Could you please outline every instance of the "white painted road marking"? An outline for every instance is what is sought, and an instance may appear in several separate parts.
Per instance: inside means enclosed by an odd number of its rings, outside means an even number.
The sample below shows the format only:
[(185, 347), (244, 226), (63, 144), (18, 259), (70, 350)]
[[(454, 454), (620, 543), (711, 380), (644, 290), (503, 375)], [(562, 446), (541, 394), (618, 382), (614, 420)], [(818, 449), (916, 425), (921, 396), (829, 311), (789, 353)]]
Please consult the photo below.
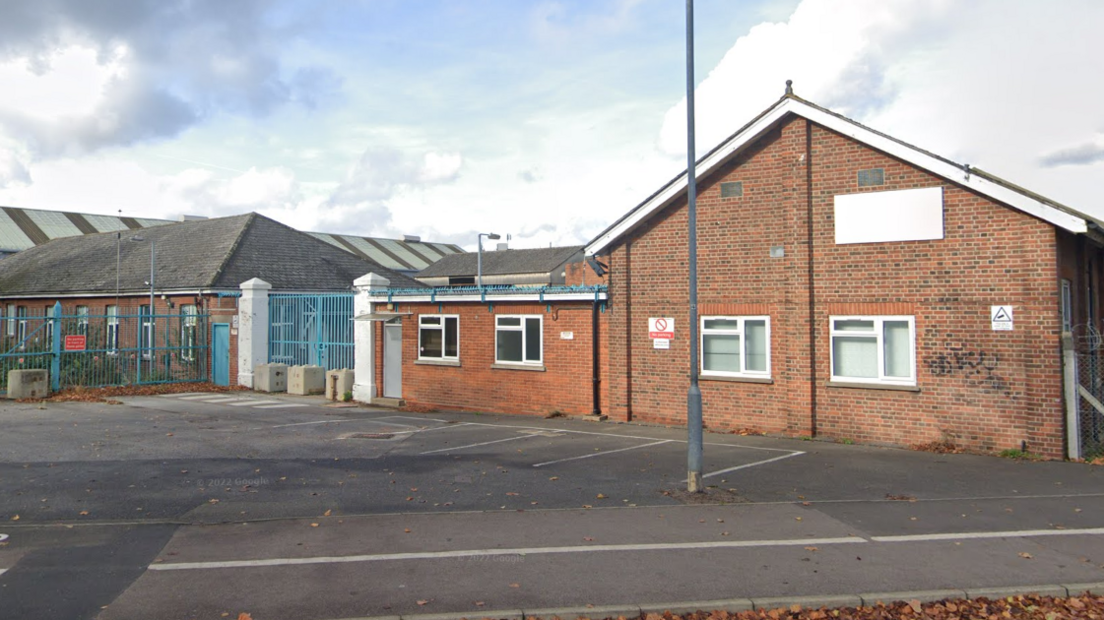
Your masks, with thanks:
[(1104, 535), (1104, 528), (1085, 528), (1081, 529), (1000, 531), (994, 532), (972, 532), (887, 536), (871, 536), (871, 540), (877, 542), (904, 542), (982, 539), (1060, 536), (1083, 535)]
[(778, 461), (805, 454), (804, 452), (797, 451), (790, 454), (783, 455), (776, 457), (720, 470), (702, 475), (703, 479), (724, 474), (743, 469)]
[(420, 453), (420, 455), (424, 455), (447, 452), (482, 446), (523, 439), (528, 439), (534, 437), (531, 435), (520, 435), (522, 436), (511, 437), (503, 439), (460, 446), (428, 451)]
[(282, 401), (274, 400), (254, 400), (250, 399), (242, 402), (232, 403), (229, 405), (232, 406), (238, 407), (245, 406), (249, 406), (280, 403)]
[(270, 405), (263, 405), (255, 407), (258, 409), (270, 409), (293, 408), (303, 407), (308, 406), (304, 404), (292, 403), (284, 403), (286, 404)]
[(534, 468), (542, 467), (547, 465), (569, 461), (578, 460), (611, 454), (654, 446), (672, 442), (674, 440), (661, 440), (656, 442), (618, 449), (591, 453), (579, 456), (565, 458), (536, 464), (533, 465)]
[(573, 546), (502, 549), (487, 549), (338, 556), (326, 556), (299, 558), (284, 558), (249, 560), (150, 564), (148, 570), (183, 570), (225, 568), (237, 568), (323, 564), (456, 558), (486, 556), (558, 554), (608, 552), (624, 552), (764, 547), (783, 546), (807, 546), (841, 544), (865, 544), (867, 540), (860, 537), (839, 537), (778, 540), (720, 541), (700, 542)]
[[(655, 441), (657, 437), (652, 437), (624, 434), (574, 430), (559, 428), (552, 429), (560, 432), (586, 435)], [(739, 444), (708, 442), (703, 445), (733, 448), (791, 453), (795, 451), (787, 449), (747, 446)], [(498, 424), (470, 422), (465, 424), (498, 428), (523, 429), (548, 430), (548, 428), (509, 424)], [(664, 441), (687, 443), (685, 439), (678, 440), (674, 439)]]

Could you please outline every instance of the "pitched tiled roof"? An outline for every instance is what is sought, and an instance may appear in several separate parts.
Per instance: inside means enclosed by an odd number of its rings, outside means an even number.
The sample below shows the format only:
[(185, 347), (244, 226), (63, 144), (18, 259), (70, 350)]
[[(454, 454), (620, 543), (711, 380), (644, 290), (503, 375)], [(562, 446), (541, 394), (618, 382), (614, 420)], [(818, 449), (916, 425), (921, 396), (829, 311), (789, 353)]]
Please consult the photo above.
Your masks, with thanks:
[(173, 223), (138, 231), (104, 233), (57, 239), (28, 249), (0, 261), (0, 296), (116, 292), (116, 274), (120, 291), (129, 292), (148, 290), (151, 240), (156, 250), (156, 287), (157, 291), (212, 289), (235, 289), (243, 282), (256, 276), (267, 281), (277, 290), (327, 291), (350, 289), (353, 280), (369, 272), (375, 272), (392, 280), (394, 286), (421, 286), (417, 282), (378, 264), (339, 250), (311, 236), (257, 214)]
[[(60, 238), (117, 231), (128, 232), (178, 222), (171, 220), (18, 208), (0, 206), (0, 256), (17, 252)], [(393, 270), (414, 272), (424, 268), (444, 256), (464, 251), (456, 245), (422, 241), (402, 240), (311, 232), (309, 234), (338, 248)]]
[[(503, 275), (549, 273), (583, 250), (583, 246), (564, 246), (548, 248), (484, 251), (482, 255), (482, 271), (484, 275)], [(475, 276), (477, 272), (477, 253), (466, 253), (447, 256), (417, 274), (417, 278), (436, 277), (452, 277)]]

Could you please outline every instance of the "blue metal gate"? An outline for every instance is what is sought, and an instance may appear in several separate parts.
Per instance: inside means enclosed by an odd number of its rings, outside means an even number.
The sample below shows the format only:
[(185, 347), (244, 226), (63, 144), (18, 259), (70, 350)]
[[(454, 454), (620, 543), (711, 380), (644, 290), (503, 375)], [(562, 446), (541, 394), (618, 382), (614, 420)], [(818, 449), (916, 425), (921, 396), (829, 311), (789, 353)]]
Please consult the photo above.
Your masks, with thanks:
[(319, 365), (328, 370), (354, 367), (354, 325), (353, 321), (354, 293), (324, 294), (272, 294), (269, 298), (269, 362), (293, 365)]
[(183, 306), (178, 314), (149, 314), (147, 306), (121, 308), (115, 305), (98, 306), (93, 314), (89, 306), (63, 307), (57, 302), (52, 306), (14, 306), (14, 314), (0, 318), (0, 394), (7, 391), (8, 371), (15, 369), (47, 369), (53, 391), (74, 387), (93, 387), (180, 382), (199, 382), (208, 380), (208, 315), (198, 313), (195, 306)]

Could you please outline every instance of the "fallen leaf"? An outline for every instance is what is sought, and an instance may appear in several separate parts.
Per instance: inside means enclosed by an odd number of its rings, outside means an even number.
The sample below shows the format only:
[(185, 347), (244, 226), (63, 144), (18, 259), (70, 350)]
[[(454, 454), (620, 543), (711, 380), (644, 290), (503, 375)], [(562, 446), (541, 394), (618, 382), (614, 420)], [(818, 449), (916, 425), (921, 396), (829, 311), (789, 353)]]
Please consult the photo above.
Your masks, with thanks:
[(795, 520), (798, 521), (802, 521), (802, 517), (796, 517)]
[(805, 547), (805, 550), (812, 552), (817, 552), (818, 550), (818, 548), (814, 546), (809, 546)]
[(417, 604), (420, 606), (424, 606), (428, 604), (429, 600), (417, 600)]
[(324, 517), (328, 517), (331, 516), (332, 512), (330, 509), (327, 509), (323, 514)]
[(237, 620), (253, 620), (251, 615), (250, 614), (245, 612), (241, 612), (239, 615)]
[(486, 604), (482, 601), (476, 601), (475, 603), (474, 601), (474, 605), (478, 607), (482, 607)]
[(511, 588), (520, 588), (520, 584), (516, 583), (512, 583), (508, 585)]
[(583, 537), (583, 540), (589, 542), (594, 541), (594, 538), (592, 537)]
[(9, 520), (14, 521), (16, 521), (20, 520), (20, 515), (16, 514)]
[(209, 499), (208, 502), (210, 504), (217, 504), (221, 500), (212, 498), (213, 499)]
[(404, 533), (411, 533), (411, 529), (407, 528), (405, 528), (404, 531)]
[(606, 496), (603, 494), (599, 493), (596, 497), (596, 499), (606, 499)]
[(589, 509), (592, 508), (592, 505), (583, 505), (582, 507), (585, 509)]
[(549, 478), (550, 481), (555, 481), (559, 479), (558, 476), (554, 476)]
[(173, 436), (173, 433), (166, 433), (166, 436), (170, 437)]
[(80, 517), (81, 516), (87, 516), (89, 515), (89, 511), (85, 510), (83, 510), (78, 513)]
[(506, 492), (508, 493), (504, 493), (508, 496), (518, 496), (519, 494), (515, 492)]
[(319, 524), (316, 522), (314, 522), (310, 524), (310, 527), (315, 528), (319, 527)]
[(723, 536), (728, 536), (729, 534), (729, 532), (727, 531), (725, 531), (720, 534)]
[(1025, 552), (1021, 552), (1017, 555), (1022, 558), (1027, 559), (1033, 559), (1033, 558), (1032, 554)]
[(908, 602), (914, 614), (918, 614), (922, 613), (922, 607), (920, 601), (915, 599)]

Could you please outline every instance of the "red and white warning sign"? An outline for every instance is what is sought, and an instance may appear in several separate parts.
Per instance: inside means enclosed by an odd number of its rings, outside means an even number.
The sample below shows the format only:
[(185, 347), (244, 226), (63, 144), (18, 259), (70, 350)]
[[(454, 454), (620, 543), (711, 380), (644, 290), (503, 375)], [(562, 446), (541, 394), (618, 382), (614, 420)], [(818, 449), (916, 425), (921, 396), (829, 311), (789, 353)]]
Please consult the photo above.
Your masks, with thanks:
[(649, 318), (649, 336), (654, 339), (673, 339), (674, 335), (674, 318), (664, 317), (666, 318)]

